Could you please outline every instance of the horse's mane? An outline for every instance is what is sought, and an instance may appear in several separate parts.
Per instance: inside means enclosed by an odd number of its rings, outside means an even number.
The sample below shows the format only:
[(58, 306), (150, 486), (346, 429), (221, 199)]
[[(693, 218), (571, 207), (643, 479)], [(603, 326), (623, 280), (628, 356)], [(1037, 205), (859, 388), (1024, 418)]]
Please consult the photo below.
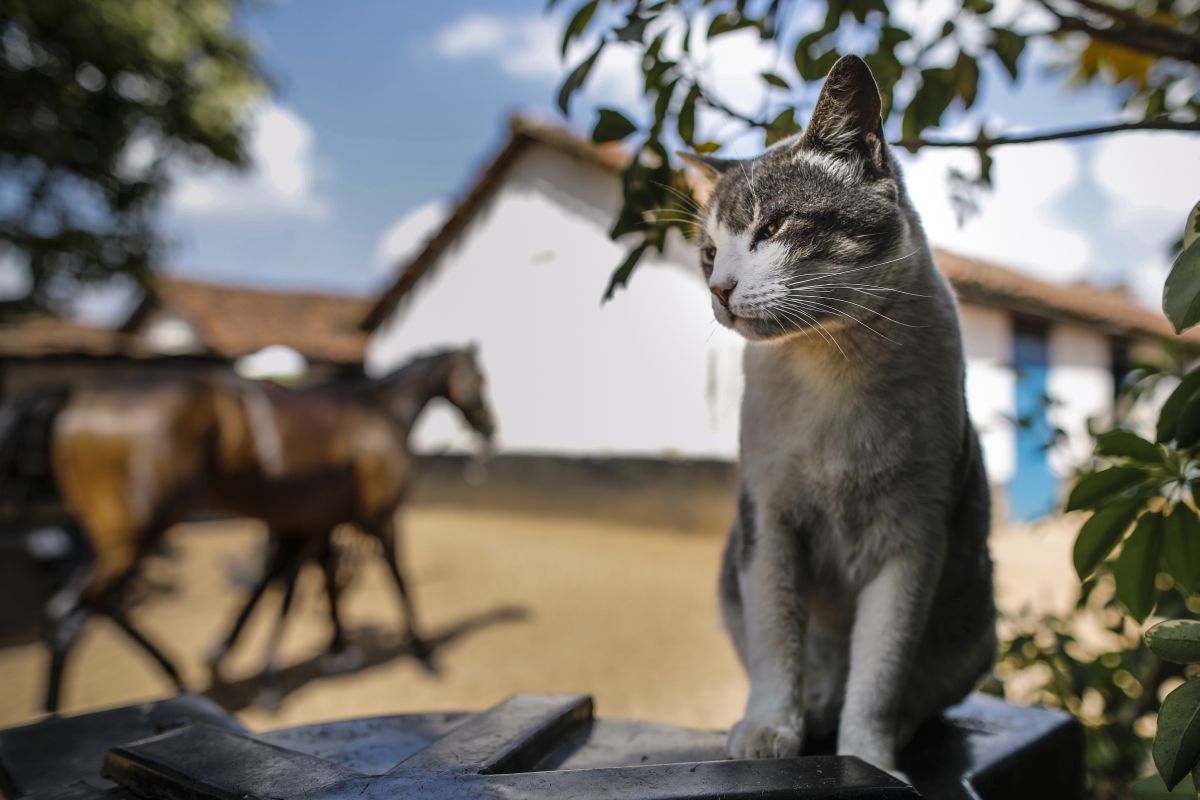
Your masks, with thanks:
[(447, 358), (469, 352), (466, 348), (444, 347), (420, 353), (386, 374), (369, 380), (370, 385), (383, 387), (397, 381), (406, 382), (431, 371), (443, 364)]

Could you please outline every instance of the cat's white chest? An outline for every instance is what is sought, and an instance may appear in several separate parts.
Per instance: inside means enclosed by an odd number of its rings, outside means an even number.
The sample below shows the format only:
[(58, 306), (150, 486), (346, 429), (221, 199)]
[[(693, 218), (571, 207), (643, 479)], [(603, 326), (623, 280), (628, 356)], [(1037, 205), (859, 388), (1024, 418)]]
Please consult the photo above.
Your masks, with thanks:
[(855, 386), (850, 382), (828, 376), (801, 361), (783, 358), (778, 354), (753, 347), (747, 349), (745, 361), (746, 385), (743, 401), (741, 442), (743, 471), (750, 482), (767, 491), (775, 485), (820, 484), (836, 480), (848, 467), (849, 441), (863, 432), (855, 422), (859, 404)]

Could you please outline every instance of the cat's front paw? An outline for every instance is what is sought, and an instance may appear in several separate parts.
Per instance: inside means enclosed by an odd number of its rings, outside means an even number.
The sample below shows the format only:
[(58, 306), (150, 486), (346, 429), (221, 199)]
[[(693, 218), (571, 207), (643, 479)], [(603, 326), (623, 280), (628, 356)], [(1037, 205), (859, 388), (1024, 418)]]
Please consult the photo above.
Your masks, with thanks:
[(748, 716), (734, 725), (729, 734), (726, 747), (727, 754), (734, 759), (785, 758), (800, 755), (803, 746), (804, 734), (804, 726), (802, 718), (789, 719), (771, 718), (758, 718)]

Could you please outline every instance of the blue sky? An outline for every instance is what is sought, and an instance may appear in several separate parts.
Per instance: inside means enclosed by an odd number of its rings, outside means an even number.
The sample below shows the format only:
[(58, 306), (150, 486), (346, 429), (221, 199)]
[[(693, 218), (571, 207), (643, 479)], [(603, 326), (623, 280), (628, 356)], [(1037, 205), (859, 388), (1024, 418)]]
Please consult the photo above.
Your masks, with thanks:
[[(369, 291), (388, 280), (381, 251), (413, 244), (437, 217), (435, 202), (454, 198), (502, 142), (506, 117), (518, 109), (553, 119), (560, 20), (543, 15), (544, 1), (401, 3), (379, 0), (340, 4), (296, 0), (254, 7), (241, 24), (256, 40), (278, 92), (256, 117), (257, 172), (237, 178), (185, 175), (165, 217), (175, 245), (167, 268), (176, 274), (253, 284)], [(1200, 186), (1200, 151), (1182, 136), (1145, 134), (1098, 142), (999, 150), (996, 192), (985, 200), (984, 214), (965, 228), (955, 226), (944, 188), (947, 165), (972, 162), (970, 154), (940, 151), (905, 160), (910, 190), (935, 242), (1056, 280), (1126, 281), (1149, 303), (1160, 290), (1167, 242), (1177, 235), (1192, 201), (1183, 185)], [(994, 129), (1041, 128), (1112, 119), (1119, 112), (1102, 94), (1066, 92), (1040, 68), (1016, 88), (990, 68), (978, 109), (999, 122)], [(749, 35), (712, 50), (709, 68), (724, 96), (736, 105), (810, 101), (814, 87), (798, 97), (763, 97), (758, 67), (777, 62), (787, 71), (789, 58), (777, 58)], [(601, 62), (591, 90), (576, 106), (572, 127), (586, 132), (595, 105), (637, 103), (633, 55), (616, 54)], [(737, 151), (752, 153), (757, 143), (743, 138)], [(952, 115), (946, 129), (970, 124)]]

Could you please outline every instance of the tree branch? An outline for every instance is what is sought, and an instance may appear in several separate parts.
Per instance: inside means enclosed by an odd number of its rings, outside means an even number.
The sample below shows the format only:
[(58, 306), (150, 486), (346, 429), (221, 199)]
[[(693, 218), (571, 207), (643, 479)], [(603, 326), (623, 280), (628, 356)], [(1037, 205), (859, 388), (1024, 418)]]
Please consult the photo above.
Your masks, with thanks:
[(976, 139), (950, 140), (917, 138), (892, 141), (891, 145), (915, 151), (924, 148), (969, 148), (985, 150), (1001, 146), (1083, 138), (1106, 134), (1133, 131), (1183, 131), (1200, 133), (1200, 121), (1185, 121), (1166, 119), (1153, 119), (1135, 122), (1106, 124), (1038, 133), (993, 137), (982, 136)]
[(1111, 24), (1102, 27), (1078, 14), (1067, 13), (1058, 9), (1052, 0), (1038, 0), (1039, 4), (1052, 14), (1059, 22), (1061, 30), (1080, 32), (1092, 38), (1108, 42), (1148, 54), (1175, 59), (1194, 64), (1200, 64), (1200, 38), (1194, 35), (1129, 11), (1109, 6), (1096, 0), (1070, 0), (1079, 6)]

